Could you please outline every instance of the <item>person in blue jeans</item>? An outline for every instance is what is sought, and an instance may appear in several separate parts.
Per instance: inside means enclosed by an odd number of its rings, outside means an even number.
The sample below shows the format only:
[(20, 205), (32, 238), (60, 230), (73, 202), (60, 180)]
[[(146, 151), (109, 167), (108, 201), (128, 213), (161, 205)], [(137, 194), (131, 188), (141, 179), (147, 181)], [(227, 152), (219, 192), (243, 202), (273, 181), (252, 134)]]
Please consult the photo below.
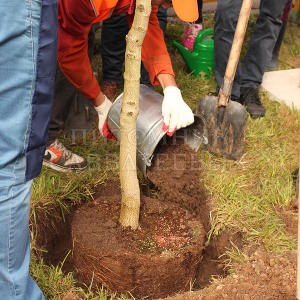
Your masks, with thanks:
[(47, 128), (50, 116), (52, 100), (56, 61), (57, 39), (57, 0), (29, 0), (25, 1), (15, 0), (0, 0), (1, 17), (0, 22), (0, 300), (29, 300), (44, 299), (42, 292), (29, 274), (30, 247), (29, 222), (30, 199), (32, 179), (39, 174), (45, 149)]

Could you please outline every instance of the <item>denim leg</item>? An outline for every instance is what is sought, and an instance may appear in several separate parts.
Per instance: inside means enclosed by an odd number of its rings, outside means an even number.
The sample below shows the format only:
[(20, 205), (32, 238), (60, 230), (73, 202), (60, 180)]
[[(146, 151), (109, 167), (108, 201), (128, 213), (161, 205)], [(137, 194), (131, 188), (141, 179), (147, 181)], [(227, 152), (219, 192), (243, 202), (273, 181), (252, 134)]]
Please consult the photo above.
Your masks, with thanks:
[(30, 238), (28, 225), (30, 205), (30, 194), (32, 181), (27, 181), (29, 182), (2, 187), (0, 187), (0, 273), (0, 299), (29, 300), (34, 300), (43, 299), (42, 292), (33, 280), (28, 273), (29, 269), (30, 251)]
[(260, 13), (256, 23), (255, 29), (251, 36), (251, 38), (242, 69), (242, 87), (256, 87), (261, 84), (263, 75), (267, 64), (271, 58), (273, 49), (282, 24), (281, 17), (283, 10), (287, 0), (262, 0), (260, 6)]
[(36, 67), (41, 5), (40, 0), (29, 0), (25, 1), (15, 0), (6, 1), (0, 0), (0, 10), (2, 14), (0, 21), (0, 133), (1, 140), (0, 145), (0, 299), (11, 300), (32, 300), (43, 299), (43, 294), (29, 275), (29, 264), (30, 252), (28, 223), (29, 219), (30, 195), (31, 181), (26, 182), (25, 178), (26, 166), (25, 152), (28, 144), (30, 131), (32, 107), (32, 99), (35, 89)]
[[(231, 48), (236, 26), (240, 11), (242, 0), (219, 0), (217, 4), (217, 9), (215, 14), (214, 37), (214, 47), (215, 75), (217, 83), (217, 92), (218, 92), (223, 82), (225, 71)], [(238, 98), (240, 97), (240, 62), (239, 64), (236, 73), (233, 85), (232, 92), (232, 96)]]

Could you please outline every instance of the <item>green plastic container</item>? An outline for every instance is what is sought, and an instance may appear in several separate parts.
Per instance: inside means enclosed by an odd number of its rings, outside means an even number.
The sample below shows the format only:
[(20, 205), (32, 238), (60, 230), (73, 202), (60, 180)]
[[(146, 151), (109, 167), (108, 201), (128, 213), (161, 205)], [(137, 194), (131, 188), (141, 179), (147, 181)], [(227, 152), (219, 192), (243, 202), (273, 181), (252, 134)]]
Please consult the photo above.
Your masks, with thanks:
[(211, 73), (215, 74), (214, 73), (214, 47), (213, 32), (213, 28), (200, 31), (195, 40), (194, 47), (193, 51), (191, 52), (181, 44), (174, 40), (173, 39), (173, 44), (179, 51), (187, 65), (190, 71), (197, 77), (201, 73), (205, 73), (207, 78), (209, 78)]

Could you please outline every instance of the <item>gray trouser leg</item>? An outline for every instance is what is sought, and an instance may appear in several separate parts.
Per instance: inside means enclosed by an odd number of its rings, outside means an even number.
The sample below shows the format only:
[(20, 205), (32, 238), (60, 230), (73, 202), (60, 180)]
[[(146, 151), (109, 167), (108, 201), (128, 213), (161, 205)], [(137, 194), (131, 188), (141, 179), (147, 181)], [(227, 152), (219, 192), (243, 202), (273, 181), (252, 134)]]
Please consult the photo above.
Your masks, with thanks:
[[(280, 18), (287, 0), (261, 0), (260, 13), (253, 33), (252, 33), (242, 71), (239, 63), (232, 89), (232, 97), (240, 98), (240, 82), (244, 87), (248, 86), (256, 87), (261, 83), (265, 68), (271, 57), (273, 48), (280, 29), (281, 23)], [(215, 16), (215, 74), (217, 82), (217, 92), (222, 84), (231, 47), (236, 25), (238, 18), (242, 0), (219, 0)]]
[[(220, 0), (217, 5), (217, 9), (215, 15), (214, 39), (215, 47), (215, 75), (217, 83), (217, 93), (222, 84), (230, 51), (239, 14), (242, 2), (242, 0)], [(233, 96), (239, 98), (240, 94), (239, 77), (240, 79), (240, 65), (239, 63), (237, 70), (233, 86), (232, 93)]]
[(70, 109), (74, 99), (77, 92), (76, 88), (70, 83), (59, 68), (57, 65), (55, 81), (55, 86), (54, 99), (51, 116), (48, 133), (48, 140), (47, 144), (48, 146), (53, 143), (60, 133), (64, 128)]
[(261, 0), (260, 9), (260, 14), (257, 20), (254, 32), (252, 33), (251, 38), (245, 58), (242, 70), (242, 86), (247, 87), (256, 87), (261, 84), (263, 75), (266, 67), (272, 56), (272, 52), (278, 36), (281, 26), (281, 16), (287, 0)]

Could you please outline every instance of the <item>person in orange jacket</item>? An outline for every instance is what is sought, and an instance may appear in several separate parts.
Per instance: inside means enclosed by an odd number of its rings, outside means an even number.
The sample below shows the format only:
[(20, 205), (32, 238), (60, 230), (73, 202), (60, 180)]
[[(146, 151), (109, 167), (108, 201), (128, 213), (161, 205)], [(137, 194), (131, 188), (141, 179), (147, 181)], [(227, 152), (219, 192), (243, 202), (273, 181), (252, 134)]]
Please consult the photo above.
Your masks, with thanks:
[[(88, 55), (88, 36), (91, 26), (107, 19), (114, 14), (125, 13), (130, 26), (133, 21), (135, 5), (135, 0), (59, 0), (58, 23), (58, 53), (57, 58), (59, 68), (73, 86), (88, 99), (92, 100), (99, 117), (98, 127), (101, 134), (108, 138), (113, 137), (106, 125), (106, 117), (112, 103), (102, 92), (92, 69)], [(190, 23), (198, 19), (197, 0), (152, 0), (152, 9), (149, 20), (149, 24), (142, 48), (142, 61), (149, 74), (150, 80), (153, 85), (159, 84), (163, 87), (164, 97), (162, 108), (162, 112), (164, 123), (164, 129), (170, 136), (176, 130), (187, 126), (194, 122), (194, 116), (190, 108), (184, 101), (176, 83), (170, 57), (164, 41), (164, 37), (157, 18), (158, 5), (166, 7), (172, 5), (179, 18)], [(84, 159), (68, 150), (60, 143), (55, 143), (45, 151), (44, 164), (61, 170), (76, 169), (84, 169), (87, 164)]]
[[(107, 113), (111, 105), (111, 101), (101, 92), (100, 87), (91, 67), (87, 52), (88, 46), (88, 34), (92, 24), (97, 23), (109, 18), (112, 14), (116, 14), (126, 12), (130, 25), (133, 21), (135, 0), (82, 0), (80, 1), (70, 0), (59, 1), (59, 13), (58, 24), (59, 28), (58, 55), (58, 63), (60, 68), (69, 81), (85, 96), (93, 101), (99, 116), (99, 130), (104, 136), (108, 136), (108, 132), (105, 121)], [(160, 84), (164, 91), (164, 99), (162, 107), (162, 112), (166, 131), (170, 134), (176, 130), (191, 124), (194, 120), (193, 114), (191, 110), (182, 98), (181, 93), (176, 84), (175, 78), (170, 59), (164, 40), (163, 34), (156, 15), (158, 9), (158, 5), (168, 5), (172, 1), (160, 0), (152, 0), (152, 11), (150, 16), (148, 29), (144, 41), (142, 49), (142, 60), (150, 76), (151, 83), (155, 85)], [(186, 1), (178, 0), (172, 0), (174, 9), (179, 17), (186, 21), (193, 21), (198, 18), (197, 0), (190, 0)]]

